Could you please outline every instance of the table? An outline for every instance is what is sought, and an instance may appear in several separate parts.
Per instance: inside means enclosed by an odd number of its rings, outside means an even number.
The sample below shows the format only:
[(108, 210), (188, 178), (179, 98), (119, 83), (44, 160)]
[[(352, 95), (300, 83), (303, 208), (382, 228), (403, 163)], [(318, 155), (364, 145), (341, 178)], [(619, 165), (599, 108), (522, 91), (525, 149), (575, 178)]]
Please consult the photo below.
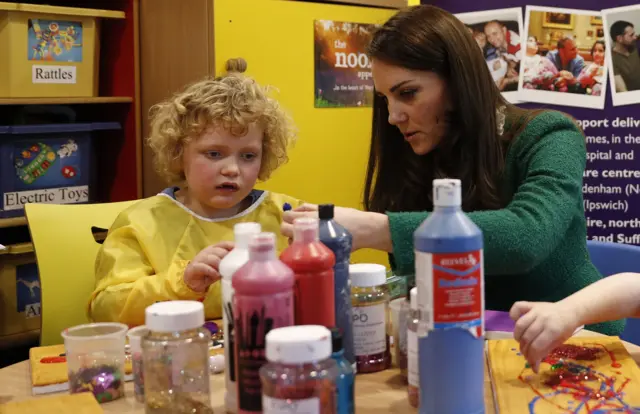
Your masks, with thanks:
[[(356, 405), (358, 413), (377, 414), (416, 412), (408, 403), (406, 384), (400, 374), (398, 369), (390, 369), (379, 373), (358, 375), (356, 379)], [(0, 403), (41, 397), (32, 397), (29, 362), (23, 361), (0, 370)], [(133, 399), (133, 386), (131, 382), (127, 382), (125, 388), (128, 397), (101, 405), (106, 413), (136, 414), (144, 412), (144, 406)], [(211, 395), (215, 414), (224, 414), (224, 374), (211, 375)], [(487, 371), (485, 371), (485, 398), (487, 414), (495, 414), (495, 409), (491, 384)], [(640, 364), (640, 347), (624, 342), (625, 346), (635, 361)], [(500, 339), (513, 337), (511, 333), (501, 332), (487, 332), (487, 339)], [(582, 330), (575, 336), (603, 336), (598, 333)]]

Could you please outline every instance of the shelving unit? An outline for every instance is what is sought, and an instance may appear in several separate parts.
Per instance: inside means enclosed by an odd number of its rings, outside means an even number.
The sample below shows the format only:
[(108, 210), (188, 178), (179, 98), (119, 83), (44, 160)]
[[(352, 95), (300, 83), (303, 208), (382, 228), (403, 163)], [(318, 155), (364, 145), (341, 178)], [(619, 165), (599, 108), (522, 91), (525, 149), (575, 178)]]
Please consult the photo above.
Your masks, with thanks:
[[(9, 125), (25, 106), (34, 105), (63, 105), (72, 107), (78, 114), (77, 122), (104, 122), (115, 121), (120, 123), (122, 127), (121, 131), (109, 135), (108, 139), (98, 139), (94, 141), (97, 180), (95, 190), (96, 202), (114, 202), (136, 199), (142, 197), (142, 172), (141, 165), (142, 143), (140, 138), (139, 35), (138, 19), (139, 13), (139, 0), (13, 0), (23, 4), (96, 9), (102, 10), (103, 17), (109, 17), (100, 21), (101, 38), (99, 64), (99, 97), (25, 98), (0, 98), (0, 125)], [(0, 235), (6, 228), (26, 225), (26, 219), (22, 217), (0, 219)], [(4, 242), (0, 236), (0, 243)]]
[(59, 105), (82, 104), (98, 104), (121, 103), (130, 103), (134, 102), (134, 97), (75, 97), (73, 98), (0, 98), (0, 105)]

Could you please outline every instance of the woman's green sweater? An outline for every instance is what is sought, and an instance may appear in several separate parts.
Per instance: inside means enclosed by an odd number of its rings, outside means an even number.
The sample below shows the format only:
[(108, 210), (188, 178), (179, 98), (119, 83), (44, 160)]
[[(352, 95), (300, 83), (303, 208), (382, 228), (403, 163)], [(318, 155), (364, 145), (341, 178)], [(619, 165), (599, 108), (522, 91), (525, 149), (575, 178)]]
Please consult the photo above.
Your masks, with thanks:
[[(582, 193), (582, 180), (586, 162), (586, 146), (584, 137), (572, 120), (558, 112), (546, 111), (534, 117), (514, 140), (507, 153), (501, 190), (510, 196), (511, 201), (504, 209), (489, 211), (476, 211), (467, 213), (483, 232), (484, 241), (486, 309), (508, 311), (515, 301), (558, 301), (600, 279), (601, 275), (591, 262), (586, 246), (586, 225)], [(393, 260), (398, 274), (414, 274), (413, 233), (428, 216), (427, 212), (388, 213), (393, 249)], [(619, 335), (624, 328), (624, 319), (593, 325), (586, 328), (608, 335)]]

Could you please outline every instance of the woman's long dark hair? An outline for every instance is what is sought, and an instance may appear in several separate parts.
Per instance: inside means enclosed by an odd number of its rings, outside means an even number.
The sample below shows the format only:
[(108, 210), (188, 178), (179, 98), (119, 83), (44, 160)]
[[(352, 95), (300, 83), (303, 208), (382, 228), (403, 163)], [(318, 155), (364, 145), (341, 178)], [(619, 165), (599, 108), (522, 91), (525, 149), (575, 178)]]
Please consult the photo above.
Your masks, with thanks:
[(510, 133), (499, 136), (496, 109), (505, 105), (508, 117), (513, 113), (521, 114), (525, 111), (508, 104), (500, 93), (492, 78), (483, 55), (465, 25), (450, 13), (430, 5), (410, 7), (394, 15), (375, 33), (369, 48), (369, 54), (372, 59), (414, 70), (432, 71), (441, 76), (446, 83), (453, 110), (446, 115), (447, 131), (437, 148), (425, 155), (416, 155), (399, 130), (388, 122), (389, 112), (383, 97), (375, 95), (373, 107), (372, 138), (364, 194), (365, 210), (378, 212), (395, 211), (423, 211), (432, 209), (432, 180), (436, 178), (461, 178), (463, 189), (463, 209), (467, 211), (503, 208), (505, 203), (498, 187)]

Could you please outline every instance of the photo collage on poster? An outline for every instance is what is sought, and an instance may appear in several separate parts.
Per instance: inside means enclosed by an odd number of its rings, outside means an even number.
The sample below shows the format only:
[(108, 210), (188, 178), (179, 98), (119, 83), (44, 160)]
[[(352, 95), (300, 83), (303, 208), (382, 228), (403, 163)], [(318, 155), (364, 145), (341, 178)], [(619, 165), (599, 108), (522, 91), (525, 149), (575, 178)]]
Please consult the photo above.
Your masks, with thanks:
[(640, 39), (636, 30), (640, 30), (640, 4), (632, 6), (597, 11), (547, 7), (527, 6), (523, 17), (521, 7), (466, 13), (456, 15), (467, 27), (483, 53), (493, 78), (507, 100), (513, 103), (532, 102), (600, 109), (605, 107), (606, 88), (610, 85), (614, 106), (640, 103), (640, 59), (638, 52)]

